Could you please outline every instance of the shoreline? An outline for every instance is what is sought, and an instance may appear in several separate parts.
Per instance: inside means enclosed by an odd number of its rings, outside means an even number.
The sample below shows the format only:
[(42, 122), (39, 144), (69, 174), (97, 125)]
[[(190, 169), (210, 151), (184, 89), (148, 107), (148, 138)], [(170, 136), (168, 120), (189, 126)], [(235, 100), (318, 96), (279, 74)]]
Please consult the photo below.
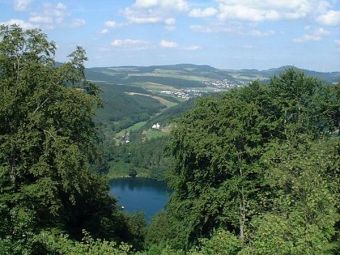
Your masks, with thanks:
[(128, 175), (112, 177), (107, 177), (109, 176), (103, 175), (107, 178), (108, 182), (111, 182), (115, 180), (124, 179), (145, 179), (161, 182), (167, 182), (164, 180), (162, 180), (154, 178), (147, 176), (138, 176), (138, 175), (134, 177), (128, 176)]

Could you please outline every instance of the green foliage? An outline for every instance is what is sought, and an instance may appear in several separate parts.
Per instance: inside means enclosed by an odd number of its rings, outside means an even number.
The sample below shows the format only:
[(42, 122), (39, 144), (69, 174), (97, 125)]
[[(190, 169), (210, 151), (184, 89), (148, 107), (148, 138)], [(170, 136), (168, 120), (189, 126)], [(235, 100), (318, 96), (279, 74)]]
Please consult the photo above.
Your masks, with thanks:
[(123, 224), (123, 228), (124, 227), (128, 229), (124, 231), (129, 235), (124, 239), (122, 241), (128, 240), (130, 244), (132, 244), (135, 249), (140, 250), (143, 248), (146, 229), (146, 225), (145, 218), (143, 213), (133, 213), (135, 214), (130, 214), (125, 216), (126, 218), (126, 222), (125, 227)]
[[(174, 191), (167, 209), (168, 219), (172, 233), (171, 243), (177, 247), (189, 247), (201, 237), (208, 237), (215, 228), (222, 228), (238, 234), (241, 241), (248, 242), (251, 237), (251, 221), (260, 215), (279, 209), (285, 211), (283, 205), (276, 205), (275, 195), (283, 199), (282, 194), (273, 191), (281, 188), (276, 184), (272, 186), (268, 175), (275, 173), (275, 165), (268, 166), (262, 159), (270, 151), (284, 155), (280, 148), (285, 148), (290, 164), (292, 151), (282, 145), (287, 143), (289, 148), (296, 148), (299, 144), (333, 135), (337, 128), (334, 121), (334, 105), (338, 105), (339, 101), (330, 88), (324, 86), (318, 81), (292, 69), (279, 76), (273, 78), (267, 86), (254, 82), (248, 87), (231, 91), (221, 96), (203, 99), (176, 124), (172, 139), (171, 147), (175, 162), (169, 181)], [(329, 206), (329, 211), (320, 211), (320, 215), (334, 219), (324, 224), (330, 229), (334, 226), (336, 219), (333, 200), (324, 200)], [(296, 163), (299, 169), (303, 169), (303, 175), (296, 182), (303, 186), (307, 184), (309, 174), (315, 176), (304, 167), (309, 158), (303, 157)], [(308, 217), (305, 201), (300, 207), (295, 208), (297, 214)], [(329, 190), (328, 186), (317, 192), (313, 189), (309, 195), (319, 197)], [(297, 194), (290, 193), (286, 201), (292, 201), (303, 189), (299, 186)], [(314, 210), (320, 204), (312, 202), (309, 209)], [(284, 172), (280, 178), (290, 178), (290, 172)], [(309, 155), (320, 163), (320, 157), (315, 158), (316, 152)], [(327, 178), (326, 175), (314, 182), (318, 183)], [(328, 169), (328, 165), (321, 165), (324, 170)], [(304, 155), (299, 151), (292, 155)], [(329, 235), (323, 240), (330, 241)], [(302, 206), (306, 210), (298, 211)]]
[(334, 122), (334, 126), (337, 127), (338, 131), (338, 135), (340, 135), (340, 83), (337, 84), (337, 85), (330, 87), (331, 94), (334, 96), (333, 100), (329, 102), (325, 102), (326, 106), (329, 110), (329, 114)]
[(149, 248), (149, 249), (143, 252), (137, 252), (136, 255), (184, 255), (186, 254), (184, 251), (171, 248), (170, 246), (158, 245), (154, 245), (150, 247)]
[(161, 114), (157, 115), (149, 120), (147, 122), (144, 127), (145, 128), (151, 128), (153, 124), (158, 123), (162, 124), (161, 125), (161, 126), (165, 126), (170, 124), (174, 122), (177, 119), (181, 117), (186, 112), (192, 108), (196, 99), (190, 99), (190, 100), (180, 103), (177, 105), (173, 107), (167, 109), (163, 112)]
[(159, 180), (165, 180), (166, 171), (170, 168), (171, 162), (171, 158), (167, 155), (166, 150), (169, 134), (166, 132), (151, 129), (152, 125), (156, 123), (160, 123), (162, 127), (168, 125), (169, 130), (171, 128), (170, 123), (184, 114), (184, 112), (191, 108), (194, 100), (190, 100), (167, 109), (160, 114), (152, 118), (146, 122), (142, 122), (128, 129), (130, 143), (126, 144), (114, 145), (105, 144), (105, 153), (110, 165), (102, 168), (107, 170), (102, 172), (108, 172), (108, 178), (115, 178), (129, 175), (129, 169), (135, 169), (139, 177), (147, 177)]
[(330, 254), (334, 254), (335, 246), (330, 243), (330, 239), (327, 232), (320, 228), (315, 224), (307, 224), (300, 213), (295, 212), (294, 215), (285, 216), (271, 215), (270, 214), (266, 215), (260, 220), (254, 222), (255, 226), (257, 227), (254, 233), (254, 238), (246, 248), (239, 253), (239, 255), (267, 255), (276, 254), (280, 255), (317, 254), (323, 255)]
[(171, 239), (173, 233), (171, 233), (170, 228), (170, 224), (171, 224), (168, 219), (166, 212), (161, 212), (155, 216), (152, 220), (151, 224), (148, 226), (147, 231), (145, 238), (145, 243), (147, 247), (157, 246), (158, 247), (162, 244), (166, 244), (169, 239)]
[(127, 92), (139, 93), (149, 95), (149, 92), (141, 88), (126, 86), (120, 86), (104, 83), (98, 83), (98, 87), (101, 89), (103, 98), (103, 107), (97, 111), (96, 121), (101, 124), (108, 135), (112, 135), (113, 131), (117, 132), (139, 122), (147, 120), (152, 116), (162, 110), (165, 106), (152, 97), (140, 95), (128, 95)]
[(129, 176), (132, 177), (136, 177), (137, 175), (137, 170), (133, 168), (129, 170)]
[(19, 254), (33, 254), (32, 238), (46, 229), (54, 228), (66, 233), (72, 238), (81, 239), (84, 228), (94, 237), (129, 241), (135, 238), (133, 229), (129, 225), (127, 217), (122, 217), (122, 213), (117, 209), (115, 199), (109, 196), (107, 183), (91, 170), (90, 163), (95, 161), (98, 140), (97, 131), (93, 119), (100, 102), (98, 95), (98, 89), (84, 78), (84, 68), (83, 61), (86, 60), (85, 51), (79, 47), (70, 55), (70, 59), (66, 64), (56, 67), (54, 60), (55, 44), (47, 40), (46, 36), (38, 30), (23, 30), (16, 26), (0, 26), (0, 183), (0, 243), (4, 253)]
[[(141, 254), (152, 255), (162, 254), (166, 255), (171, 254), (185, 255), (183, 254), (192, 255), (216, 255), (214, 254), (223, 255), (237, 255), (241, 250), (243, 246), (239, 239), (234, 235), (221, 229), (213, 233), (213, 235), (209, 238), (204, 238), (200, 239), (197, 245), (186, 252), (182, 250), (172, 248), (165, 242), (159, 242), (148, 245), (148, 250)], [(161, 224), (160, 220), (162, 220), (163, 216), (159, 215), (157, 221)], [(164, 232), (164, 229), (158, 229), (159, 233)], [(157, 233), (154, 228), (152, 233), (156, 234)]]
[(230, 233), (220, 229), (215, 232), (210, 239), (206, 238), (202, 239), (199, 240), (199, 246), (195, 248), (194, 248), (187, 254), (194, 255), (212, 255), (216, 254), (223, 255), (236, 255), (240, 253), (238, 253), (242, 248), (242, 244), (238, 238), (234, 235)]
[(255, 228), (249, 246), (240, 253), (242, 254), (333, 254), (336, 249), (336, 244), (331, 242), (335, 235), (335, 224), (339, 219), (339, 215), (336, 210), (336, 198), (337, 194), (332, 192), (330, 188), (334, 185), (338, 186), (340, 183), (337, 179), (330, 180), (329, 168), (337, 164), (339, 167), (339, 161), (336, 157), (336, 149), (339, 141), (331, 140), (326, 142), (321, 141), (311, 144), (301, 145), (297, 148), (289, 145), (280, 145), (279, 148), (272, 148), (264, 157), (264, 159), (272, 171), (267, 172), (266, 180), (274, 190), (273, 199), (273, 208), (272, 212), (267, 213), (260, 217), (253, 220), (252, 224)]
[(77, 242), (73, 241), (66, 235), (59, 235), (47, 232), (42, 232), (34, 238), (34, 244), (36, 250), (40, 250), (41, 254), (70, 255), (128, 255), (132, 249), (132, 247), (128, 245), (124, 244), (119, 244), (119, 245), (115, 242), (104, 241), (99, 239), (95, 240), (87, 233), (84, 233), (84, 237), (81, 242)]
[[(199, 100), (194, 108), (175, 124), (169, 148), (174, 165), (164, 153), (168, 137), (146, 140), (141, 131), (130, 132), (137, 142), (117, 147), (104, 143), (97, 145), (100, 139), (93, 119), (100, 103), (98, 88), (86, 80), (83, 62), (87, 60), (85, 52), (80, 46), (71, 54), (69, 62), (57, 66), (54, 61), (55, 45), (39, 30), (23, 30), (16, 26), (0, 26), (0, 174), (0, 254), (97, 254), (194, 255), (223, 254), (227, 255), (274, 254), (282, 255), (319, 254), (328, 255), (339, 254), (340, 199), (339, 86), (325, 86), (318, 80), (307, 77), (291, 68), (265, 85), (255, 81), (246, 88), (232, 90), (224, 94)], [(172, 168), (168, 178), (174, 192), (165, 211), (160, 213), (147, 229), (143, 214), (127, 215), (118, 209), (114, 198), (110, 197), (107, 183), (92, 170), (105, 173), (110, 169), (107, 162), (128, 164), (132, 176), (143, 168), (153, 178), (164, 179), (165, 168)], [(149, 119), (160, 108), (143, 97), (135, 96), (133, 101), (147, 106), (141, 111), (131, 111), (137, 115), (142, 112), (148, 115), (137, 120), (131, 119), (127, 123)], [(171, 78), (148, 76), (151, 81), (172, 82)], [(180, 107), (167, 114), (183, 112)], [(140, 81), (141, 77), (131, 76), (133, 81)], [(111, 121), (117, 122), (121, 116)], [(158, 116), (158, 120), (167, 121)]]
[[(170, 165), (170, 159), (166, 156), (165, 149), (168, 141), (167, 137), (157, 138), (149, 140), (142, 141), (141, 135), (137, 134), (138, 138), (133, 139), (134, 141), (128, 144), (120, 145), (113, 147), (111, 152), (112, 162), (112, 167), (109, 172), (107, 176), (117, 177), (114, 173), (118, 173), (122, 176), (128, 176), (132, 170), (136, 171), (137, 176), (143, 177), (147, 177), (160, 180), (164, 180), (166, 171)], [(123, 171), (117, 168), (122, 165)], [(131, 138), (135, 135), (131, 132), (130, 136)]]

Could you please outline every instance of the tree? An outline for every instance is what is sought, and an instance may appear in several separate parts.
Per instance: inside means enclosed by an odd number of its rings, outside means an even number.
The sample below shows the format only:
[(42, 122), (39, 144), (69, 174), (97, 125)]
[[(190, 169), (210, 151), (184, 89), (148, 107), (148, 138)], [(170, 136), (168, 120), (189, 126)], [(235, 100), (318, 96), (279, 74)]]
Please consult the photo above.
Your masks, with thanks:
[(266, 173), (272, 171), (261, 162), (262, 156), (266, 153), (272, 143), (288, 142), (293, 147), (308, 140), (330, 135), (335, 129), (332, 114), (328, 114), (330, 109), (324, 102), (332, 104), (338, 102), (328, 88), (324, 86), (317, 79), (305, 77), (303, 73), (290, 69), (278, 77), (274, 77), (269, 84), (265, 85), (255, 82), (244, 88), (235, 89), (220, 96), (204, 98), (178, 122), (172, 136), (170, 151), (175, 160), (175, 166), (171, 172), (169, 180), (174, 191), (167, 209), (167, 214), (173, 229), (173, 233), (181, 233), (172, 241), (180, 247), (187, 247), (194, 243), (201, 237), (208, 237), (215, 228), (224, 228), (230, 232), (238, 235), (241, 241), (245, 242), (249, 240), (250, 228), (249, 224), (253, 218), (268, 211), (273, 207), (272, 190), (264, 178)]
[(132, 247), (128, 245), (124, 244), (118, 244), (112, 241), (111, 242), (98, 239), (94, 240), (88, 233), (84, 232), (84, 236), (81, 242), (77, 242), (70, 240), (67, 235), (57, 235), (53, 233), (43, 232), (35, 237), (35, 241), (39, 243), (41, 251), (45, 253), (42, 254), (70, 255), (78, 254), (85, 255), (126, 255), (131, 254)]
[(336, 232), (335, 225), (339, 218), (337, 211), (337, 197), (339, 193), (334, 191), (334, 187), (339, 185), (339, 179), (335, 177), (330, 169), (335, 165), (339, 166), (339, 152), (337, 151), (338, 141), (332, 139), (328, 141), (319, 140), (315, 142), (310, 142), (294, 147), (289, 144), (273, 145), (263, 158), (265, 163), (271, 170), (266, 173), (266, 182), (272, 187), (273, 210), (253, 219), (252, 224), (255, 228), (248, 246), (239, 255), (254, 254), (278, 254), (282, 255), (299, 254), (332, 254), (339, 249), (339, 244), (334, 242)]
[(210, 254), (229, 255), (238, 255), (242, 248), (242, 244), (238, 238), (234, 235), (224, 230), (220, 229), (219, 229), (209, 238), (203, 238), (199, 240), (199, 245), (190, 250), (191, 251), (187, 254), (194, 255), (206, 255)]
[[(180, 208), (173, 208), (172, 205), (184, 207), (188, 211), (193, 211), (196, 218), (192, 218), (189, 224), (193, 227), (184, 226), (189, 232), (187, 238), (189, 242), (201, 236), (208, 236), (214, 228), (220, 226), (227, 227), (230, 231), (238, 233), (241, 239), (245, 239), (248, 218), (257, 211), (257, 207), (261, 198), (258, 191), (261, 185), (260, 180), (260, 169), (257, 165), (257, 161), (263, 151), (263, 146), (269, 139), (273, 132), (278, 132), (274, 128), (276, 124), (274, 109), (261, 107), (261, 104), (268, 104), (269, 100), (266, 95), (266, 88), (255, 82), (248, 88), (241, 90), (234, 90), (218, 98), (210, 98), (200, 101), (194, 110), (189, 113), (178, 125), (174, 133), (172, 152), (177, 161), (171, 181), (175, 191), (169, 206), (171, 212), (176, 212)], [(179, 215), (186, 215), (183, 211), (179, 211)]]
[(97, 132), (93, 119), (96, 109), (100, 104), (97, 87), (85, 80), (84, 71), (85, 51), (79, 47), (69, 56), (70, 60), (65, 64), (58, 66), (54, 63), (55, 44), (48, 41), (46, 35), (38, 30), (24, 30), (17, 26), (0, 26), (0, 195), (0, 238), (6, 246), (11, 243), (19, 254), (18, 248), (26, 249), (30, 253), (33, 237), (40, 232), (47, 229), (54, 229), (69, 234), (71, 238), (81, 239), (83, 228), (95, 237), (123, 239), (130, 234), (124, 227), (125, 222), (117, 208), (115, 199), (109, 196), (107, 183), (90, 170), (90, 163), (94, 161), (96, 156)]

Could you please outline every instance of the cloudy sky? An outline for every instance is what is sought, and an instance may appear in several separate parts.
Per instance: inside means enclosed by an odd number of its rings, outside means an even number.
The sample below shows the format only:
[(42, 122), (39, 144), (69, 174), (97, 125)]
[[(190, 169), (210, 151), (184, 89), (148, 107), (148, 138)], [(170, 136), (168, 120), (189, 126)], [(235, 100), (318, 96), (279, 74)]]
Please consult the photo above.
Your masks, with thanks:
[(340, 71), (340, 0), (196, 0), (81, 0), (76, 1), (64, 0), (51, 1), (31, 0), (0, 0), (0, 23), (7, 24), (17, 23), (25, 28), (41, 28), (58, 46), (57, 60), (62, 61), (79, 44), (87, 50), (89, 58), (88, 66), (149, 65), (184, 63), (207, 64), (222, 68), (252, 68), (263, 69), (287, 65), (294, 65), (305, 68), (323, 71)]

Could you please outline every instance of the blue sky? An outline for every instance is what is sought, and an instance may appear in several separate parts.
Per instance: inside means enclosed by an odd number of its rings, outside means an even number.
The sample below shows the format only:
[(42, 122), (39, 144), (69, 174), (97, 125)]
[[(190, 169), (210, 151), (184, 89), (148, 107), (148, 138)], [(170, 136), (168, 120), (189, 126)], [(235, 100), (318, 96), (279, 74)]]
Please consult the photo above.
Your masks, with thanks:
[(294, 65), (299, 67), (322, 71), (340, 71), (340, 0), (181, 0), (83, 0), (79, 1), (61, 0), (54, 1), (26, 0), (0, 0), (0, 23), (5, 24), (17, 23), (25, 28), (41, 28), (58, 46), (57, 60), (62, 61), (79, 44), (87, 50), (89, 59), (88, 66), (149, 65), (187, 63), (212, 65), (216, 67), (236, 69), (245, 68), (267, 69), (284, 65)]

